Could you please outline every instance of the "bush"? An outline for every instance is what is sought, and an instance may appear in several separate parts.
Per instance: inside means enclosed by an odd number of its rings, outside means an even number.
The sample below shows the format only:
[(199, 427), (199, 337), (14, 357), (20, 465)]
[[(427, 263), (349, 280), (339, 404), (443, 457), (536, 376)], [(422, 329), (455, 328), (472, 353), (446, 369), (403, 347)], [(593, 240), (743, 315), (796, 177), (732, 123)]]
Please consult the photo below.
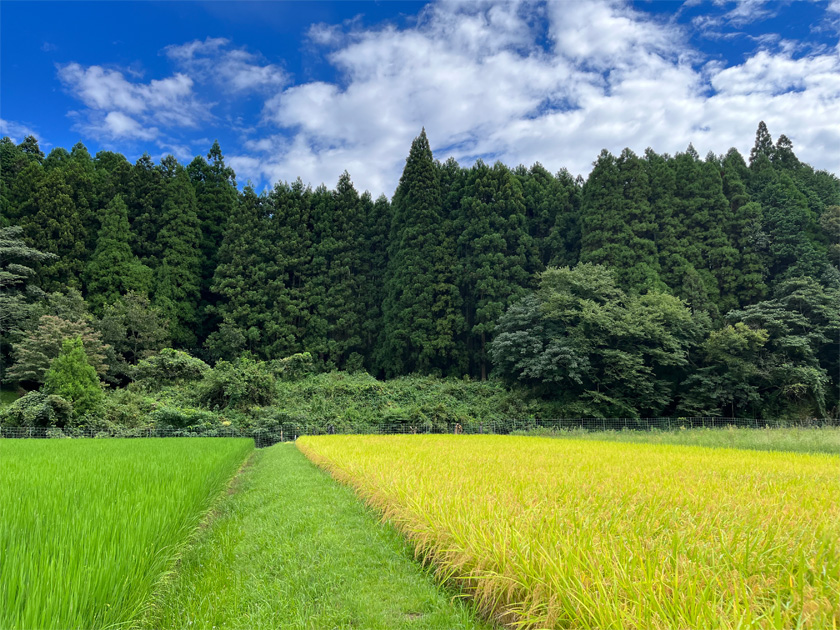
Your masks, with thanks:
[(132, 389), (124, 388), (110, 392), (101, 411), (101, 421), (96, 425), (111, 428), (119, 427), (124, 428), (140, 428), (150, 425), (150, 415), (158, 405), (154, 400)]
[(199, 386), (197, 399), (199, 403), (213, 409), (223, 409), (227, 408), (246, 409), (250, 407), (267, 405), (274, 401), (276, 394), (276, 383), (274, 375), (268, 364), (245, 357), (242, 357), (233, 362), (221, 361), (207, 373)]
[(139, 362), (134, 371), (135, 379), (153, 387), (159, 387), (165, 385), (174, 385), (201, 380), (210, 370), (209, 366), (203, 361), (183, 351), (170, 348), (166, 348), (156, 355)]
[(209, 411), (190, 408), (163, 407), (152, 412), (150, 416), (156, 427), (165, 428), (172, 428), (183, 429), (187, 428), (198, 429), (208, 429), (220, 427), (220, 421), (217, 415)]
[(43, 389), (45, 393), (57, 395), (71, 402), (73, 406), (73, 418), (78, 418), (88, 413), (95, 413), (102, 405), (104, 396), (96, 370), (89, 362), (83, 344), (81, 337), (64, 340), (59, 356), (54, 359), (45, 375), (45, 380)]
[(285, 358), (273, 361), (271, 365), (278, 378), (284, 381), (296, 381), (302, 379), (315, 373), (314, 361), (312, 355), (308, 352), (294, 354)]
[(69, 423), (73, 415), (73, 409), (72, 404), (60, 396), (47, 394), (39, 391), (33, 391), (18, 399), (7, 408), (0, 413), (0, 425), (7, 427), (64, 427)]

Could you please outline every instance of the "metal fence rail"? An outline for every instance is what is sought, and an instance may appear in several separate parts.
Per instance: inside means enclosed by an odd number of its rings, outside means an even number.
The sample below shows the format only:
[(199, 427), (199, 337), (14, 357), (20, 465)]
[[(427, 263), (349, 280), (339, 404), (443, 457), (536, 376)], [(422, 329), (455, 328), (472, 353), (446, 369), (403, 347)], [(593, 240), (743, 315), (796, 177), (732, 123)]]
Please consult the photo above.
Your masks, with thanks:
[(699, 428), (720, 429), (731, 427), (756, 429), (794, 427), (807, 428), (840, 427), (840, 418), (809, 419), (793, 421), (771, 421), (752, 418), (693, 417), (669, 417), (665, 418), (573, 418), (551, 419), (513, 419), (457, 423), (441, 421), (409, 422), (385, 422), (374, 424), (352, 424), (339, 421), (325, 425), (313, 423), (284, 423), (268, 427), (241, 429), (230, 427), (209, 428), (199, 427), (168, 427), (120, 428), (109, 429), (72, 427), (63, 429), (52, 427), (0, 427), (0, 438), (22, 439), (75, 438), (229, 437), (251, 437), (258, 448), (286, 441), (292, 441), (303, 435), (336, 434), (494, 434), (504, 435), (519, 432), (598, 431), (646, 431), (657, 430), (668, 431)]

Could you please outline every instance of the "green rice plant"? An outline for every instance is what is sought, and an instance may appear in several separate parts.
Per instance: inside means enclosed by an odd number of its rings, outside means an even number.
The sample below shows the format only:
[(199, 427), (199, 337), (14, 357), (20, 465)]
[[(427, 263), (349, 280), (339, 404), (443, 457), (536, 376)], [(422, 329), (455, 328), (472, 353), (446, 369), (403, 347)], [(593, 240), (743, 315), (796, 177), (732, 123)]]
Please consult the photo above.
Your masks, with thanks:
[(418, 555), (435, 566), (439, 577), (458, 580), (483, 613), (520, 628), (593, 628), (658, 629), (685, 628), (835, 628), (840, 626), (840, 466), (836, 456), (663, 445), (635, 444), (504, 436), (447, 436), (329, 436), (300, 438), (297, 445), (310, 459), (353, 487), (413, 542)]
[(198, 525), (204, 513), (253, 448), (253, 443), (246, 439), (194, 438), (186, 439), (74, 440), (0, 440), (0, 629), (79, 629), (123, 627), (135, 620), (163, 575), (171, 568), (179, 550)]

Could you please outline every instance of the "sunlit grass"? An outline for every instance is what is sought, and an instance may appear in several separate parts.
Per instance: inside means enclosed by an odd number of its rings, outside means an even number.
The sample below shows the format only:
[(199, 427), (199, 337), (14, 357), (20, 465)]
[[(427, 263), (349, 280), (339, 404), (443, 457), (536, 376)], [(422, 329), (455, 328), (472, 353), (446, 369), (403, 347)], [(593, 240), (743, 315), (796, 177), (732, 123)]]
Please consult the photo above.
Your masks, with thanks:
[(807, 428), (803, 427), (781, 428), (707, 428), (641, 431), (637, 430), (602, 431), (588, 431), (580, 429), (565, 429), (541, 428), (518, 433), (524, 435), (592, 440), (660, 444), (694, 445), (715, 448), (735, 448), (757, 450), (786, 451), (808, 453), (827, 453), (840, 456), (840, 427)]
[(211, 630), (225, 628), (247, 630), (478, 630), (485, 627), (462, 601), (452, 600), (452, 594), (438, 588), (432, 577), (413, 562), (410, 549), (397, 531), (381, 524), (357, 499), (349, 488), (339, 486), (289, 444), (279, 444), (256, 452), (230, 492), (214, 508), (214, 517), (180, 558), (178, 570), (156, 599), (141, 627), (156, 630), (167, 628)]
[(298, 445), (309, 457), (352, 486), (412, 540), (421, 556), (434, 563), (440, 576), (460, 580), (485, 613), (528, 628), (831, 628), (840, 626), (840, 465), (834, 456), (691, 447), (495, 436), (325, 436), (300, 438)]
[(0, 440), (0, 629), (79, 629), (112, 627), (135, 619), (158, 580), (171, 567), (174, 556), (209, 506), (253, 448), (252, 441), (244, 439), (182, 439), (82, 440)]

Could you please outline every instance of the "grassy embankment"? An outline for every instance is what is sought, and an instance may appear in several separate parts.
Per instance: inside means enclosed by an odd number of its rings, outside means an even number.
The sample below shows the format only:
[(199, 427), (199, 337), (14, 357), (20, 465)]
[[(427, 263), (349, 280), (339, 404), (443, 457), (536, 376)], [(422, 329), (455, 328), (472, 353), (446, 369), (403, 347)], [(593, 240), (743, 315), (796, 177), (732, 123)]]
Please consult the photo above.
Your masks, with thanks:
[(824, 453), (840, 455), (840, 427), (832, 428), (794, 428), (764, 429), (732, 428), (691, 429), (668, 431), (597, 431), (540, 429), (529, 431), (516, 432), (518, 435), (632, 443), (659, 444), (668, 444), (717, 448), (731, 448), (766, 451), (780, 451), (810, 453)]
[(108, 440), (0, 440), (0, 628), (7, 630), (103, 628), (132, 623), (140, 614), (148, 598), (216, 497), (254, 447), (252, 441), (244, 439), (195, 439), (186, 440), (164, 439)]
[(420, 552), (433, 559), (440, 575), (462, 581), (484, 613), (527, 628), (619, 628), (652, 630), (678, 628), (831, 628), (840, 625), (840, 472), (835, 456), (662, 445), (651, 445), (504, 436), (448, 436), (328, 436), (300, 438), (299, 448), (377, 508), (411, 540)]
[(13, 389), (9, 389), (0, 387), (0, 409), (4, 407), (12, 404), (19, 396), (18, 392)]
[(202, 530), (151, 608), (144, 626), (150, 628), (173, 628), (326, 629), (331, 628), (452, 630), (484, 627), (461, 601), (437, 587), (432, 576), (414, 561), (409, 547), (392, 527), (383, 525), (358, 501), (350, 489), (337, 484), (312, 464), (291, 444), (282, 444), (255, 452), (251, 464), (235, 481), (235, 491), (219, 503), (207, 528)]

